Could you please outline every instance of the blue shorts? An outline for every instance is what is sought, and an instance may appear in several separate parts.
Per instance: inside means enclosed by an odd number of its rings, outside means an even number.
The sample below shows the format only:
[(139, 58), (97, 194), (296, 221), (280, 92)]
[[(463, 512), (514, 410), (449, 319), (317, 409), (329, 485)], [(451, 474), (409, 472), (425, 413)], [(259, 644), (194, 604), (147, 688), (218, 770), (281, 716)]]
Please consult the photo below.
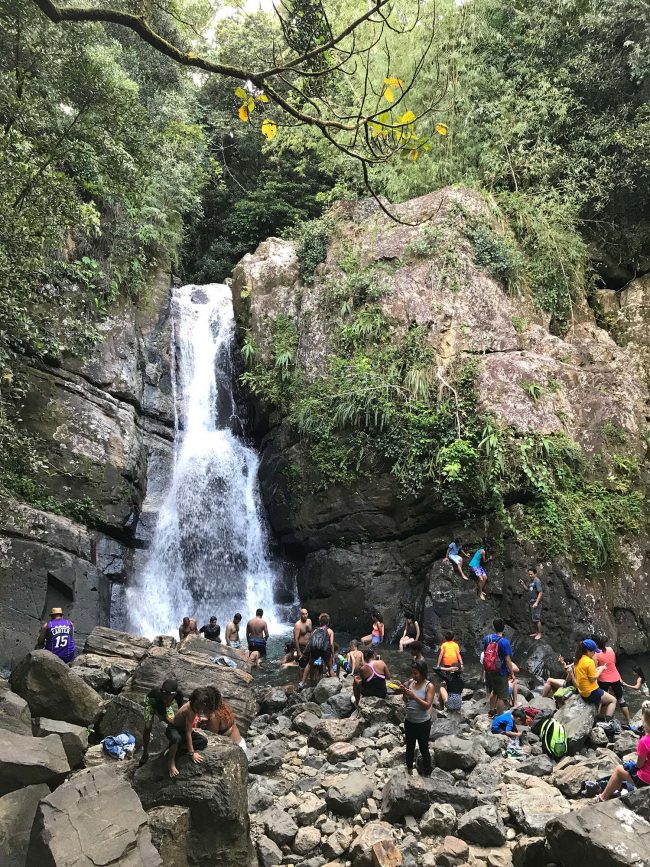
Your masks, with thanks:
[(453, 554), (449, 554), (448, 559), (458, 566), (462, 565), (462, 557), (459, 555)]
[(374, 634), (371, 638), (371, 644), (373, 645), (377, 645), (381, 644), (382, 640), (380, 636), (376, 636)]
[(601, 688), (596, 688), (588, 697), (584, 698), (585, 702), (598, 706), (600, 705), (602, 697), (604, 694), (604, 690)]

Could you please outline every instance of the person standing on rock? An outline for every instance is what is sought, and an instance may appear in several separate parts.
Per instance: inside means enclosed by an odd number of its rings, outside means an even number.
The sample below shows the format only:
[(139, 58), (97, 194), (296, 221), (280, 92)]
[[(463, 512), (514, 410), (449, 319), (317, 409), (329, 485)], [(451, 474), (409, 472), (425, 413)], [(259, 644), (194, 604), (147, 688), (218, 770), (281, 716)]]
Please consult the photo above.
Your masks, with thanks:
[(254, 617), (249, 620), (246, 627), (246, 634), (249, 652), (251, 653), (256, 652), (262, 657), (266, 656), (266, 647), (269, 636), (268, 624), (263, 618), (263, 609), (258, 608)]
[(574, 663), (574, 681), (577, 689), (584, 701), (595, 706), (598, 714), (603, 714), (609, 718), (613, 717), (616, 707), (616, 700), (614, 696), (598, 686), (598, 677), (605, 671), (606, 665), (596, 666), (595, 660), (596, 654), (599, 650), (598, 645), (591, 639), (586, 639), (580, 642), (576, 651)]
[(179, 690), (177, 681), (173, 678), (167, 678), (159, 688), (155, 688), (148, 693), (144, 701), (144, 727), (142, 740), (143, 744), (143, 751), (140, 761), (140, 767), (148, 761), (149, 755), (149, 746), (154, 719), (158, 717), (169, 725), (173, 722), (175, 714), (174, 703), (176, 703), (178, 709), (183, 705), (184, 699), (182, 694)]
[(330, 616), (326, 613), (321, 613), (319, 617), (319, 627), (313, 631), (305, 651), (306, 662), (301, 679), (298, 685), (299, 690), (305, 689), (307, 678), (320, 659), (323, 669), (327, 668), (327, 676), (333, 676), (332, 666), (334, 654), (334, 634), (330, 626)]
[(531, 623), (536, 631), (529, 635), (536, 640), (541, 639), (542, 635), (541, 627), (542, 611), (542, 603), (543, 593), (541, 581), (538, 576), (536, 567), (530, 567), (528, 570), (528, 582), (520, 582), (523, 587), (528, 591)]
[(298, 621), (294, 624), (294, 640), (299, 656), (304, 653), (309, 642), (313, 629), (312, 622), (309, 616), (307, 609), (301, 607)]
[(463, 557), (469, 557), (469, 554), (463, 550), (461, 542), (454, 538), (448, 547), (444, 561), (452, 563), (455, 570), (465, 581), (469, 580), (463, 571)]
[(435, 686), (428, 678), (428, 671), (427, 664), (423, 662), (413, 662), (411, 670), (411, 679), (405, 684), (399, 684), (406, 707), (406, 717), (404, 723), (404, 727), (406, 746), (406, 758), (407, 774), (412, 775), (413, 771), (416, 741), (418, 746), (423, 765), (423, 776), (430, 776), (432, 769), (432, 763), (429, 748), (429, 738), (431, 727), (431, 709), (435, 696)]
[(168, 765), (169, 775), (172, 779), (179, 775), (175, 760), (179, 749), (186, 749), (190, 757), (195, 764), (200, 764), (203, 760), (198, 751), (206, 748), (208, 744), (207, 738), (199, 731), (194, 729), (194, 722), (196, 718), (209, 713), (211, 706), (211, 698), (206, 689), (198, 688), (193, 691), (188, 701), (180, 707), (171, 723), (167, 726), (166, 735), (170, 743), (168, 754)]
[(209, 624), (202, 626), (199, 633), (204, 635), (206, 639), (221, 643), (220, 632), (221, 627), (218, 625), (216, 616), (212, 616), (210, 619)]
[(492, 717), (505, 712), (507, 703), (509, 699), (509, 678), (515, 674), (512, 659), (512, 648), (508, 639), (504, 637), (505, 623), (501, 618), (496, 618), (493, 622), (494, 632), (485, 636), (483, 640), (483, 662), (489, 699), (489, 713)]
[[(641, 709), (643, 733), (637, 744), (637, 756), (635, 762), (616, 766), (603, 792), (594, 798), (594, 803), (609, 800), (624, 783), (628, 783), (637, 788), (650, 787), (650, 701), (645, 700)], [(625, 768), (628, 764), (630, 769)]]
[(51, 611), (51, 619), (42, 625), (37, 642), (37, 647), (43, 647), (55, 655), (62, 661), (70, 664), (75, 658), (74, 625), (70, 620), (63, 618), (63, 610), (59, 607), (53, 607)]
[(598, 686), (607, 692), (613, 694), (625, 720), (625, 728), (629, 729), (631, 722), (629, 708), (624, 696), (622, 679), (616, 665), (616, 655), (614, 650), (607, 642), (607, 636), (596, 636), (595, 639), (600, 651), (596, 655), (596, 662), (598, 666), (606, 666), (598, 678)]
[(239, 632), (240, 624), (243, 616), (239, 612), (234, 615), (232, 620), (227, 624), (225, 633), (226, 645), (238, 650), (241, 646), (241, 642)]
[(485, 568), (486, 563), (493, 558), (487, 556), (485, 547), (479, 546), (469, 562), (469, 567), (477, 581), (477, 595), (482, 600), (486, 599), (484, 591), (488, 578)]
[(387, 682), (391, 677), (387, 664), (382, 660), (375, 658), (375, 651), (372, 647), (364, 651), (364, 662), (353, 682), (353, 690), (355, 701), (358, 708), (361, 696), (387, 698)]

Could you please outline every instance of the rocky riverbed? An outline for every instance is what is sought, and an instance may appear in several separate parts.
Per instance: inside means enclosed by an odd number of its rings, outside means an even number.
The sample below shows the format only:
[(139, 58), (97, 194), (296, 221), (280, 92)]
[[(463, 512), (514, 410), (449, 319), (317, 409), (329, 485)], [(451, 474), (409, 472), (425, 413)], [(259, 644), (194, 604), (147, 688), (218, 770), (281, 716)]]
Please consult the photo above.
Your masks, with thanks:
[[(363, 700), (358, 710), (352, 705), (351, 679), (327, 679), (298, 693), (294, 684), (255, 686), (245, 654), (199, 639), (178, 647), (171, 638), (149, 640), (97, 626), (90, 634), (83, 652), (70, 669), (46, 651), (31, 651), (13, 670), (10, 681), (0, 681), (0, 863), (5, 867), (191, 867), (289, 867), (455, 867), (579, 867), (648, 867), (650, 863), (650, 789), (640, 790), (625, 799), (594, 806), (579, 795), (583, 780), (600, 778), (636, 751), (636, 735), (624, 731), (611, 742), (594, 723), (593, 710), (576, 698), (561, 712), (574, 754), (556, 763), (544, 755), (537, 737), (528, 734), (520, 758), (504, 758), (504, 738), (490, 734), (485, 695), (478, 681), (468, 685), (460, 713), (435, 712), (430, 738), (435, 767), (430, 777), (405, 773), (401, 697)], [(154, 727), (150, 761), (140, 769), (136, 758), (119, 762), (105, 755), (100, 739), (130, 729), (141, 744), (144, 694), (170, 674), (177, 677), (185, 695), (198, 685), (216, 684), (231, 705), (249, 746), (248, 757), (227, 738), (210, 735), (202, 765), (179, 756), (180, 778), (169, 780), (163, 753), (166, 743), (162, 724)], [(548, 709), (553, 705), (521, 685), (526, 703)], [(216, 651), (232, 658), (237, 668), (221, 667), (210, 661)]]

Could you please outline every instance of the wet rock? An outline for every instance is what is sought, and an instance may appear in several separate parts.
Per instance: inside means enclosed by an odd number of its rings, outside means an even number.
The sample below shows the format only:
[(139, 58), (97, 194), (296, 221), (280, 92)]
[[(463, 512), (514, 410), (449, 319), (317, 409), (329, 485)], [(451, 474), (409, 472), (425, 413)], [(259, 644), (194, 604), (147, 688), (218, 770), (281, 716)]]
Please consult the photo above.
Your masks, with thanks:
[(265, 692), (260, 702), (260, 709), (261, 713), (267, 713), (272, 714), (284, 709), (287, 705), (288, 701), (285, 691), (274, 686)]
[(320, 717), (309, 711), (305, 711), (294, 716), (292, 724), (294, 729), (299, 732), (305, 734), (310, 734), (320, 721)]
[(469, 846), (465, 841), (453, 836), (445, 837), (441, 848), (436, 857), (436, 864), (442, 867), (458, 867), (458, 865), (463, 865), (467, 862), (469, 855)]
[(466, 771), (470, 771), (480, 762), (488, 760), (487, 754), (476, 741), (463, 739), (454, 735), (438, 738), (434, 743), (434, 759), (437, 766), (445, 770), (460, 769)]
[(180, 775), (173, 780), (169, 778), (166, 759), (162, 757), (153, 759), (134, 773), (132, 784), (146, 810), (156, 807), (178, 806), (190, 809), (190, 825), (187, 850), (198, 865), (220, 863), (247, 864), (249, 856), (249, 824), (246, 783), (247, 779), (246, 759), (242, 750), (224, 738), (208, 734), (208, 746), (201, 754), (203, 761), (196, 765), (187, 754), (179, 754), (176, 762)]
[(363, 728), (363, 722), (357, 718), (352, 719), (324, 719), (319, 721), (310, 734), (308, 741), (309, 745), (318, 749), (325, 750), (334, 743), (344, 741), (350, 741), (359, 734)]
[(343, 816), (353, 816), (357, 814), (363, 805), (372, 794), (374, 786), (373, 782), (365, 773), (352, 773), (328, 789), (326, 797), (327, 808), (335, 814)]
[(189, 832), (190, 820), (189, 809), (182, 807), (169, 806), (151, 809), (147, 814), (151, 838), (154, 845), (161, 857), (164, 867), (188, 867), (187, 837)]
[(312, 793), (307, 793), (301, 800), (295, 812), (295, 820), (299, 826), (312, 825), (318, 817), (326, 812), (326, 802)]
[(648, 864), (650, 849), (650, 823), (622, 805), (621, 801), (617, 799), (605, 803), (595, 804), (551, 820), (546, 829), (546, 838), (552, 860), (564, 865), (591, 865), (599, 867), (644, 867)]
[(64, 663), (47, 650), (36, 650), (31, 652), (13, 669), (10, 680), (11, 688), (26, 700), (33, 716), (61, 720), (83, 726), (93, 724), (102, 710), (103, 703), (99, 695), (79, 677)]
[(293, 851), (302, 856), (307, 855), (312, 852), (320, 845), (321, 839), (320, 831), (316, 828), (312, 827), (301, 827), (295, 836), (292, 847)]
[(587, 704), (578, 694), (569, 699), (555, 714), (555, 718), (565, 727), (567, 736), (569, 753), (573, 754), (583, 746), (589, 736), (594, 725), (596, 714), (595, 705)]
[(71, 770), (82, 766), (84, 755), (88, 747), (88, 732), (87, 728), (64, 722), (41, 717), (34, 720), (33, 733), (35, 737), (45, 737), (52, 734), (60, 736)]
[(10, 689), (8, 681), (0, 676), (0, 730), (4, 729), (19, 734), (28, 735), (32, 733), (31, 716), (29, 706), (25, 700)]
[(289, 814), (276, 806), (274, 806), (264, 811), (259, 817), (259, 821), (263, 824), (267, 836), (279, 846), (290, 845), (293, 841), (298, 831), (298, 827)]
[(283, 742), (279, 741), (275, 741), (263, 745), (250, 751), (248, 758), (248, 771), (252, 774), (261, 774), (270, 773), (276, 770), (282, 766), (285, 753), (287, 752), (287, 748)]
[(432, 805), (423, 816), (420, 822), (420, 828), (423, 834), (434, 836), (438, 836), (455, 835), (458, 822), (456, 812), (452, 805), (442, 803)]
[(499, 814), (494, 806), (488, 805), (476, 807), (459, 818), (457, 831), (458, 836), (470, 843), (486, 847), (503, 845), (506, 840), (505, 828)]
[(376, 843), (389, 842), (393, 842), (394, 838), (394, 829), (388, 822), (382, 821), (378, 821), (369, 823), (363, 827), (351, 846), (349, 855), (352, 862), (353, 867), (373, 867), (372, 862), (372, 848)]
[(44, 784), (38, 784), (19, 789), (0, 797), (0, 863), (5, 867), (24, 867), (28, 850), (31, 830), (39, 801), (50, 794), (48, 786)]
[(322, 704), (341, 692), (342, 684), (338, 678), (334, 677), (320, 679), (314, 690), (312, 699), (315, 703)]
[(61, 782), (70, 769), (68, 761), (61, 739), (58, 735), (51, 735), (42, 738), (20, 735), (5, 730), (0, 737), (0, 795), (4, 795), (17, 789), (41, 783), (56, 785)]
[(344, 742), (336, 742), (329, 747), (327, 751), (327, 760), (332, 764), (349, 761), (355, 758), (357, 754), (357, 749), (352, 743)]
[(134, 791), (112, 768), (103, 767), (79, 772), (40, 802), (32, 829), (26, 867), (70, 867), (74, 865), (92, 864), (110, 867), (127, 864), (137, 867), (160, 867), (162, 860), (152, 843), (145, 813)]
[(272, 840), (265, 836), (260, 836), (257, 841), (257, 848), (260, 864), (264, 867), (277, 867), (283, 863), (283, 856), (281, 850)]

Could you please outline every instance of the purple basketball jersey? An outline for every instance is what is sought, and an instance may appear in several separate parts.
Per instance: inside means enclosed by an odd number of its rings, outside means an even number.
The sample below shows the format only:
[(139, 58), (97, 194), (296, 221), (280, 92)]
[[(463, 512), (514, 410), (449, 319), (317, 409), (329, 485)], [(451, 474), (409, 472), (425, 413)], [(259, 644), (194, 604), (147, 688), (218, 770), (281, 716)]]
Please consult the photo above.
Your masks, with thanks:
[(46, 628), (45, 648), (66, 662), (73, 660), (75, 651), (74, 638), (74, 628), (72, 622), (66, 619), (56, 619), (48, 622)]

